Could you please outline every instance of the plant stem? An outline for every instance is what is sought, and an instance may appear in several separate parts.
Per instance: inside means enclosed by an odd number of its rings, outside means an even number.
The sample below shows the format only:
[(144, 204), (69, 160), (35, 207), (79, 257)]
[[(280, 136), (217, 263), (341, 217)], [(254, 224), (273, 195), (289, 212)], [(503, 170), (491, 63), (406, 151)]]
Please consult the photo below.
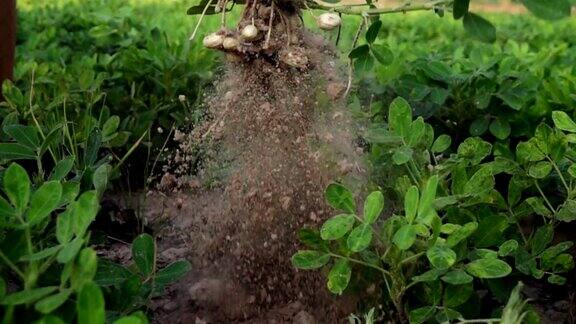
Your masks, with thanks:
[(380, 267), (363, 261), (349, 257), (344, 256), (333, 253), (330, 252), (329, 255), (333, 257), (349, 260), (350, 261), (359, 264), (378, 270), (385, 274), (390, 275), (390, 273), (386, 270)]
[(567, 196), (569, 196), (571, 191), (570, 188), (567, 183), (558, 166), (551, 158), (547, 156), (547, 158), (552, 165), (555, 170), (558, 174), (567, 192)]
[(420, 252), (416, 254), (409, 257), (405, 259), (400, 262), (400, 265), (402, 265), (406, 263), (411, 262), (411, 261), (420, 258), (423, 254), (424, 256), (425, 252)]
[(24, 281), (26, 280), (26, 276), (21, 271), (21, 270), (12, 263), (3, 252), (4, 251), (0, 250), (0, 259), (2, 259), (10, 269), (18, 275)]
[(439, 0), (421, 4), (409, 4), (393, 8), (368, 8), (368, 9), (357, 6), (343, 6), (331, 5), (327, 3), (320, 3), (316, 2), (317, 7), (325, 10), (332, 9), (337, 12), (345, 14), (358, 15), (366, 16), (396, 13), (404, 13), (413, 11), (432, 10), (449, 4), (453, 2), (453, 0)]
[[(555, 209), (545, 195), (538, 183), (537, 180), (534, 180), (535, 185), (540, 194), (543, 198), (546, 203), (552, 212), (553, 213), (555, 214), (556, 213)], [(543, 216), (546, 224), (546, 218)]]
[(518, 228), (519, 233), (520, 233), (525, 244), (528, 244), (528, 240), (527, 240), (523, 231), (522, 228), (519, 223), (516, 219), (516, 217), (514, 213), (510, 207), (508, 207), (509, 212), (512, 217), (514, 220), (514, 222)]
[(408, 164), (404, 164), (408, 172), (414, 183), (414, 184), (418, 186), (419, 184), (419, 182), (412, 171), (409, 165)]

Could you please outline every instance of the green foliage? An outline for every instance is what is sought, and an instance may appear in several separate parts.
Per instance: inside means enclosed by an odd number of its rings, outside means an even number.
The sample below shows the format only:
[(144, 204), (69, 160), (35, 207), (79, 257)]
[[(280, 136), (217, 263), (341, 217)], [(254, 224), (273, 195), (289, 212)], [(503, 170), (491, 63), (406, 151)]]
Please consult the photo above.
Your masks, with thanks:
[[(377, 140), (370, 142), (371, 159), (394, 161), (397, 149), (410, 150), (410, 158), (399, 164), (401, 169), (391, 164), (379, 167), (388, 171), (389, 176), (381, 191), (374, 191), (366, 197), (362, 218), (360, 213), (351, 214), (355, 199), (352, 193), (339, 183), (328, 186), (326, 196), (330, 205), (347, 213), (327, 220), (321, 229), (323, 244), (308, 244), (311, 250), (297, 253), (292, 262), (300, 269), (331, 268), (328, 279), (329, 290), (340, 295), (347, 287), (365, 284), (362, 274), (368, 269), (374, 273), (367, 280), (384, 284), (384, 297), (401, 315), (406, 311), (412, 322), (419, 323), (432, 319), (440, 323), (448, 319), (468, 318), (470, 309), (466, 305), (479, 298), (475, 292), (483, 286), (490, 292), (503, 288), (506, 294), (511, 292), (505, 287), (496, 288), (499, 279), (516, 280), (527, 276), (561, 285), (566, 282), (565, 274), (575, 268), (572, 256), (566, 252), (574, 245), (569, 241), (553, 244), (557, 226), (573, 220), (575, 187), (569, 172), (576, 149), (570, 138), (574, 122), (568, 114), (557, 111), (552, 112), (554, 125), (541, 124), (536, 128), (534, 136), (508, 148), (509, 154), (499, 154), (494, 145), (478, 137), (471, 137), (454, 144), (448, 135), (435, 135), (431, 127), (413, 115), (413, 110), (405, 100), (397, 98), (389, 105), (387, 126), (377, 128)], [(393, 200), (387, 205), (396, 206), (391, 216), (380, 218), (386, 198)], [(497, 135), (507, 128), (501, 121), (492, 127)], [(309, 256), (308, 264), (297, 261), (303, 253)], [(507, 313), (503, 317), (521, 316)], [(510, 298), (518, 298), (516, 290)]]
[[(211, 76), (212, 53), (197, 50), (198, 44), (189, 44), (182, 41), (189, 29), (176, 22), (186, 18), (176, 5), (159, 6), (141, 3), (137, 6), (123, 1), (114, 0), (106, 2), (75, 3), (67, 1), (33, 5), (29, 10), (24, 3), (19, 15), (19, 62), (16, 66), (14, 83), (7, 81), (1, 86), (6, 102), (0, 103), (0, 116), (3, 120), (0, 136), (0, 159), (38, 159), (47, 151), (58, 161), (66, 157), (64, 152), (55, 151), (54, 147), (62, 144), (67, 149), (66, 155), (75, 155), (75, 167), (81, 169), (88, 168), (87, 173), (95, 173), (105, 152), (114, 171), (118, 170), (122, 164), (132, 162), (128, 157), (146, 158), (147, 148), (140, 144), (160, 146), (167, 136), (156, 131), (158, 127), (169, 129), (183, 124), (194, 125), (199, 122), (203, 114), (197, 107), (197, 101), (204, 84)], [(159, 18), (166, 31), (156, 27)], [(119, 172), (114, 172), (108, 178), (116, 178)], [(175, 20), (169, 15), (183, 15)], [(137, 170), (140, 176), (146, 170)]]
[[(102, 195), (120, 175), (122, 165), (144, 140), (154, 142), (151, 127), (161, 126), (169, 128), (191, 111), (201, 80), (210, 73), (196, 74), (190, 65), (202, 55), (184, 57), (184, 46), (164, 40), (159, 30), (132, 19), (132, 10), (118, 2), (108, 2), (109, 7), (94, 3), (61, 7), (49, 5), (42, 9), (21, 11), (19, 29), (23, 38), (19, 50), (24, 55), (15, 72), (15, 83), (5, 82), (1, 87), (6, 100), (0, 104), (1, 127), (0, 136), (0, 280), (1, 286), (0, 303), (5, 322), (63, 323), (67, 322), (90, 323), (118, 322), (123, 323), (148, 323), (143, 311), (151, 298), (161, 295), (164, 289), (189, 271), (191, 265), (184, 259), (162, 267), (157, 265), (154, 239), (145, 234), (135, 241), (133, 249), (136, 267), (127, 268), (98, 257), (92, 246), (90, 228), (98, 214)], [(188, 97), (183, 101), (176, 98), (181, 94)]]
[(158, 267), (156, 256), (156, 245), (153, 237), (148, 234), (142, 234), (135, 238), (132, 244), (132, 257), (134, 264), (126, 267), (107, 260), (100, 261), (93, 281), (103, 288), (104, 296), (107, 301), (106, 307), (107, 316), (123, 322), (127, 319), (120, 319), (121, 314), (135, 312), (147, 305), (152, 298), (162, 295), (167, 286), (174, 283), (191, 270), (191, 264), (185, 260), (178, 260), (164, 267)]

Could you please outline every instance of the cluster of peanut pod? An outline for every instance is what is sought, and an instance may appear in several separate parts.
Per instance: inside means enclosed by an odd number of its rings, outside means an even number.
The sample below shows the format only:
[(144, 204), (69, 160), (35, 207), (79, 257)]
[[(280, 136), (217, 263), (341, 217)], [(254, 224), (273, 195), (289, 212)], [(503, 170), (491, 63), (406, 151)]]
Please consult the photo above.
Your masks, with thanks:
[[(228, 34), (222, 31), (209, 34), (203, 38), (203, 44), (206, 48), (226, 50), (236, 50), (240, 46), (241, 42), (245, 42), (249, 43), (260, 39), (262, 32), (253, 24), (248, 24), (241, 29), (239, 35)], [(341, 19), (339, 15), (334, 13), (323, 13), (316, 18), (316, 21), (319, 28), (325, 30), (332, 30), (341, 25)]]

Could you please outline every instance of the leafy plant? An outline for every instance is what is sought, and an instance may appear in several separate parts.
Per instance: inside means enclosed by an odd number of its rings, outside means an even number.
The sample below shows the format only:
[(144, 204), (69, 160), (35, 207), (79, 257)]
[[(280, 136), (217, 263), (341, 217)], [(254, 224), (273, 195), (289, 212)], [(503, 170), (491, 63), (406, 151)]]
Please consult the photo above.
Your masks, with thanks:
[[(400, 210), (383, 221), (378, 218), (384, 207), (385, 196), (379, 191), (372, 192), (366, 199), (362, 213), (357, 213), (353, 194), (340, 184), (331, 184), (326, 190), (326, 199), (329, 205), (345, 213), (326, 220), (319, 232), (305, 230), (302, 241), (313, 249), (300, 251), (293, 256), (293, 264), (299, 269), (316, 269), (329, 265), (328, 290), (340, 295), (351, 283), (359, 284), (367, 267), (379, 277), (369, 276), (369, 281), (383, 282), (383, 300), (395, 306), (397, 318), (409, 317), (412, 323), (421, 323), (431, 319), (442, 322), (466, 318), (471, 301), (480, 298), (474, 292), (481, 285), (489, 283), (486, 288), (504, 301), (501, 291), (507, 289), (502, 278), (531, 276), (537, 279), (545, 278), (550, 284), (562, 284), (567, 280), (561, 275), (574, 268), (573, 257), (565, 252), (574, 245), (569, 241), (552, 244), (556, 225), (572, 221), (572, 182), (567, 180), (571, 164), (570, 134), (565, 134), (560, 130), (576, 132), (576, 124), (565, 113), (553, 112), (556, 129), (543, 124), (539, 126), (534, 137), (519, 144), (514, 152), (493, 151), (493, 145), (477, 137), (465, 139), (449, 157), (444, 156), (451, 148), (450, 136), (442, 135), (435, 137), (432, 127), (420, 117), (413, 119), (411, 108), (405, 100), (398, 98), (390, 104), (387, 126), (371, 130), (372, 152), (393, 163), (398, 167), (390, 168), (397, 195), (390, 195), (391, 200), (401, 196), (402, 204), (393, 203)], [(503, 173), (511, 177), (504, 195), (496, 184)], [(530, 228), (522, 220), (534, 219)], [(558, 189), (564, 192), (564, 199), (558, 199)], [(540, 184), (545, 182), (549, 185), (543, 189)]]
[[(5, 309), (4, 320), (11, 322), (15, 314), (32, 319), (32, 314), (42, 316), (54, 313), (56, 310), (65, 308), (65, 304), (74, 304), (72, 296), (78, 298), (78, 320), (85, 316), (92, 317), (98, 308), (97, 303), (87, 308), (82, 304), (88, 290), (91, 298), (97, 298), (99, 289), (93, 282), (97, 264), (96, 251), (86, 246), (89, 239), (88, 227), (95, 218), (99, 208), (99, 201), (96, 191), (86, 191), (79, 195), (79, 184), (62, 180), (67, 172), (63, 172), (62, 178), (43, 182), (34, 187), (24, 167), (13, 162), (3, 173), (3, 192), (8, 200), (0, 197), (2, 241), (0, 245), (0, 255), (3, 265), (15, 277), (3, 276), (2, 282), (4, 287), (1, 302)], [(6, 292), (6, 280), (19, 287), (14, 291)], [(44, 232), (51, 228), (52, 236), (45, 237)], [(33, 307), (34, 313), (29, 311)]]
[(156, 245), (153, 237), (148, 234), (143, 234), (134, 239), (132, 246), (132, 259), (134, 263), (128, 267), (106, 260), (100, 262), (94, 279), (97, 284), (104, 288), (105, 295), (110, 302), (108, 308), (109, 316), (114, 318), (135, 311), (147, 305), (151, 298), (159, 296), (163, 294), (165, 287), (177, 281), (189, 271), (191, 266), (187, 260), (178, 260), (162, 268), (158, 267), (156, 256)]

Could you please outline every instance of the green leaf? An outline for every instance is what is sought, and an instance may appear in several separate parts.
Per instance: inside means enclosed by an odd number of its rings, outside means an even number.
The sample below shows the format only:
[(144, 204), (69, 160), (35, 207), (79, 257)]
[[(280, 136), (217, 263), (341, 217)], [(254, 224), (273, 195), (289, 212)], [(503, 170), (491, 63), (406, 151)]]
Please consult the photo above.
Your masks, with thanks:
[(446, 135), (440, 135), (434, 142), (431, 149), (433, 153), (441, 153), (447, 150), (450, 146), (452, 141), (450, 136)]
[(46, 136), (42, 142), (39, 152), (39, 156), (41, 156), (49, 149), (51, 145), (55, 145), (60, 143), (62, 142), (64, 137), (62, 134), (61, 129), (63, 125), (62, 123), (57, 125), (46, 135)]
[(481, 218), (479, 223), (478, 228), (474, 234), (474, 239), (476, 247), (480, 248), (493, 246), (502, 243), (503, 239), (503, 233), (509, 226), (508, 220), (505, 216), (496, 214), (492, 214)]
[[(550, 270), (550, 268), (552, 272), (559, 273), (565, 273), (570, 271), (575, 268), (574, 267), (574, 260), (572, 255), (571, 254), (563, 253), (554, 258), (553, 263), (551, 264), (546, 264), (546, 266), (545, 270)], [(543, 266), (544, 268), (544, 263)]]
[(459, 145), (457, 152), (459, 157), (467, 160), (473, 165), (477, 165), (485, 158), (489, 155), (492, 150), (492, 145), (489, 143), (477, 137), (472, 137), (467, 139)]
[(501, 260), (492, 258), (485, 258), (476, 260), (466, 265), (466, 271), (471, 275), (483, 279), (490, 279), (506, 277), (511, 273), (512, 269), (507, 263)]
[(469, 131), (472, 136), (480, 136), (484, 134), (488, 129), (490, 123), (488, 118), (486, 117), (481, 117), (475, 120), (470, 124)]
[(557, 128), (568, 132), (575, 133), (576, 133), (576, 123), (570, 118), (566, 112), (560, 111), (553, 111), (552, 113), (552, 117), (554, 124)]
[(66, 244), (60, 251), (57, 256), (57, 261), (64, 264), (69, 262), (76, 257), (76, 256), (82, 247), (84, 243), (84, 239), (81, 237), (77, 237), (69, 243)]
[(115, 263), (111, 261), (104, 259), (100, 259), (97, 265), (97, 269), (94, 280), (98, 285), (106, 287), (107, 286), (118, 285), (124, 283), (132, 274), (129, 270), (121, 265)]
[(430, 177), (426, 183), (425, 187), (422, 193), (420, 198), (417, 216), (417, 220), (426, 224), (429, 224), (434, 212), (434, 201), (436, 197), (436, 192), (438, 184), (438, 175), (433, 175), (435, 176)]
[(521, 163), (532, 162), (537, 162), (542, 160), (546, 157), (544, 153), (540, 150), (533, 140), (526, 142), (522, 142), (517, 145), (516, 150), (516, 154), (518, 159)]
[(330, 255), (324, 252), (308, 250), (302, 250), (293, 255), (291, 260), (293, 265), (297, 268), (305, 270), (311, 270), (320, 268), (328, 263), (330, 259)]
[(374, 66), (374, 59), (371, 55), (367, 54), (366, 55), (359, 57), (358, 58), (354, 60), (354, 71), (357, 75), (361, 76), (372, 71), (372, 70)]
[(478, 196), (484, 194), (488, 191), (492, 190), (495, 185), (495, 180), (492, 174), (492, 169), (487, 166), (482, 166), (468, 181), (464, 187), (464, 194), (474, 196)]
[(524, 5), (537, 17), (542, 19), (551, 20), (556, 20), (564, 18), (569, 17), (571, 13), (571, 5), (570, 1), (566, 0), (521, 0)]
[(442, 309), (437, 312), (435, 316), (435, 320), (439, 323), (451, 323), (458, 319), (461, 320), (463, 319), (463, 316), (457, 311), (453, 309), (445, 307), (442, 308)]
[(124, 317), (117, 319), (119, 320), (114, 321), (114, 324), (148, 324), (148, 322), (146, 321), (144, 321), (140, 318), (136, 316), (124, 316)]
[(323, 240), (336, 240), (341, 238), (345, 235), (352, 229), (355, 222), (355, 215), (350, 215), (345, 214), (341, 215), (338, 215), (331, 218), (326, 221), (321, 228), (320, 235)]
[(393, 162), (397, 165), (402, 165), (412, 160), (413, 150), (409, 147), (403, 146), (394, 150), (392, 157)]
[(447, 224), (442, 224), (441, 229), (441, 233), (444, 234), (452, 234), (462, 227), (461, 225), (449, 223), (445, 223)]
[(62, 247), (61, 245), (57, 245), (49, 248), (44, 249), (38, 252), (34, 253), (30, 255), (25, 255), (21, 257), (20, 257), (19, 261), (38, 261), (49, 257), (52, 256), (58, 252)]
[(62, 181), (71, 170), (74, 165), (75, 157), (73, 156), (69, 156), (59, 161), (54, 168), (49, 178), (49, 180)]
[(420, 275), (414, 277), (411, 279), (415, 282), (428, 282), (435, 281), (442, 275), (446, 272), (446, 270), (438, 269), (431, 269)]
[(507, 256), (511, 254), (518, 248), (519, 244), (516, 240), (512, 239), (501, 244), (498, 251), (498, 255), (502, 257)]
[(417, 236), (416, 230), (414, 226), (409, 224), (401, 227), (395, 234), (393, 238), (394, 244), (401, 250), (408, 250), (414, 243), (416, 239), (416, 234)]
[(525, 201), (532, 209), (536, 214), (547, 217), (551, 217), (552, 215), (552, 211), (550, 211), (544, 204), (544, 200), (540, 197), (530, 197), (525, 200)]
[(19, 305), (23, 304), (32, 303), (52, 293), (59, 288), (56, 286), (47, 286), (49, 287), (44, 287), (25, 290), (16, 292), (6, 296), (1, 302), (2, 305), (11, 306)]
[(546, 249), (541, 255), (543, 262), (547, 262), (550, 261), (561, 253), (562, 253), (570, 249), (574, 244), (574, 243), (570, 241), (565, 241), (567, 242), (562, 242)]
[(477, 39), (483, 42), (491, 43), (496, 40), (496, 30), (494, 26), (489, 21), (478, 15), (473, 13), (468, 12), (468, 13), (464, 15), (464, 19), (463, 22), (465, 30), (472, 36)]
[(469, 275), (463, 270), (459, 269), (455, 270), (453, 270), (447, 273), (443, 276), (442, 275), (441, 280), (448, 283), (452, 285), (460, 285), (470, 283), (473, 281), (473, 278)]
[(332, 293), (336, 294), (341, 295), (347, 287), (349, 283), (351, 276), (352, 272), (352, 268), (348, 260), (344, 259), (338, 259), (335, 263), (328, 275), (328, 280), (327, 284), (328, 288)]
[(56, 224), (56, 237), (59, 243), (64, 244), (68, 243), (72, 239), (74, 231), (74, 222), (73, 215), (69, 209), (68, 209), (62, 213), (57, 217)]
[(476, 222), (469, 222), (463, 226), (458, 229), (449, 236), (446, 241), (446, 245), (451, 248), (455, 247), (458, 244), (470, 236), (476, 231), (478, 227), (478, 223)]
[(443, 245), (435, 245), (428, 249), (426, 253), (428, 259), (432, 266), (438, 269), (447, 269), (451, 267), (456, 261), (457, 257), (456, 253), (448, 247)]
[(561, 207), (556, 215), (556, 219), (563, 222), (571, 222), (576, 220), (576, 201), (574, 200), (568, 199)]
[(466, 283), (468, 284), (453, 285), (449, 285), (445, 286), (443, 304), (446, 307), (457, 307), (465, 303), (471, 297), (474, 292), (474, 289), (472, 283)]
[(569, 170), (567, 170), (570, 176), (574, 179), (576, 179), (576, 164), (571, 164), (568, 169)]
[(490, 249), (474, 249), (468, 253), (468, 257), (470, 260), (485, 259), (491, 258), (496, 259), (498, 258), (498, 252)]
[(16, 163), (12, 163), (4, 173), (3, 182), (4, 180), (4, 188), (5, 192), (13, 206), (20, 212), (24, 211), (28, 205), (30, 197), (30, 190), (31, 182), (25, 169)]
[(411, 124), (412, 122), (412, 110), (410, 106), (406, 100), (400, 97), (398, 97), (390, 104), (389, 111), (388, 121), (390, 130), (396, 135), (400, 136), (404, 138), (408, 138)]
[(410, 124), (409, 135), (408, 134), (407, 144), (411, 147), (415, 147), (420, 143), (426, 132), (426, 125), (422, 117), (420, 116)]
[(359, 252), (365, 250), (370, 244), (372, 240), (372, 234), (373, 236), (371, 225), (367, 224), (362, 224), (352, 230), (352, 231), (348, 237), (347, 241), (347, 245), (349, 249), (353, 252)]
[(7, 222), (10, 222), (14, 220), (10, 220), (18, 215), (15, 209), (1, 196), (0, 197), (0, 219), (2, 219)]
[(60, 203), (61, 207), (62, 206), (69, 204), (74, 201), (77, 197), (80, 191), (80, 183), (78, 182), (66, 182), (62, 184), (62, 195)]
[(537, 255), (544, 251), (552, 241), (554, 236), (554, 227), (551, 225), (544, 225), (539, 227), (530, 242), (531, 242), (532, 251), (532, 255)]
[(436, 307), (434, 306), (425, 306), (427, 307), (422, 307), (417, 309), (411, 310), (409, 314), (409, 322), (412, 324), (421, 324), (425, 322), (434, 315), (436, 311)]
[(147, 234), (141, 234), (133, 241), (132, 246), (132, 257), (139, 270), (142, 275), (147, 276), (151, 275), (154, 270), (155, 264), (156, 247), (155, 244), (154, 239), (151, 235)]
[(67, 301), (72, 291), (70, 290), (65, 290), (53, 295), (49, 296), (39, 301), (35, 305), (35, 309), (39, 312), (43, 314), (47, 314), (51, 313)]
[(364, 44), (355, 48), (349, 53), (348, 57), (351, 59), (357, 59), (363, 57), (368, 56), (369, 52), (369, 45), (365, 44)]
[(45, 217), (49, 216), (59, 205), (62, 193), (62, 185), (56, 181), (50, 181), (44, 183), (32, 196), (29, 209), (27, 213), (27, 218), (30, 224), (37, 224), (43, 221)]
[(95, 250), (89, 247), (86, 247), (80, 251), (78, 259), (78, 264), (72, 277), (72, 287), (78, 288), (83, 286), (87, 282), (91, 282), (94, 278), (97, 271), (98, 259), (97, 255)]
[(394, 61), (394, 54), (387, 45), (383, 44), (372, 44), (370, 47), (371, 52), (374, 57), (380, 64), (385, 65), (391, 65)]
[(405, 215), (408, 222), (411, 224), (415, 219), (419, 203), (419, 190), (417, 186), (411, 186), (406, 193), (404, 200)]
[(559, 285), (563, 285), (566, 283), (567, 279), (564, 277), (559, 275), (553, 274), (552, 275), (548, 277), (547, 281), (552, 284)]
[(14, 125), (8, 125), (3, 128), (4, 132), (11, 136), (15, 141), (22, 145), (30, 148), (36, 150), (40, 145), (40, 141), (38, 137), (36, 128), (32, 126)]
[(37, 157), (36, 152), (32, 149), (26, 146), (20, 144), (14, 143), (0, 143), (0, 160), (26, 160), (24, 159), (35, 160)]
[(107, 188), (108, 184), (108, 181), (109, 169), (111, 169), (109, 165), (105, 163), (106, 164), (103, 164), (95, 170), (93, 175), (93, 179), (92, 181), (95, 189), (99, 196), (103, 196), (102, 195)]
[(323, 240), (321, 236), (319, 230), (307, 228), (303, 228), (298, 231), (298, 237), (299, 241), (308, 247), (318, 250), (324, 250), (324, 251), (328, 250), (328, 246), (327, 242)]
[(425, 74), (430, 78), (434, 80), (445, 81), (450, 79), (453, 73), (450, 66), (442, 61), (430, 60), (421, 65), (420, 67)]
[(66, 324), (63, 320), (56, 316), (52, 315), (46, 315), (37, 322), (35, 323), (40, 324)]
[(95, 191), (87, 191), (82, 194), (74, 204), (72, 211), (73, 215), (74, 223), (74, 230), (77, 236), (83, 236), (89, 226), (95, 218), (99, 210), (99, 200), (97, 195)]
[(528, 170), (528, 174), (532, 177), (538, 179), (543, 179), (547, 177), (550, 173), (551, 172), (553, 167), (551, 163), (547, 161), (541, 161), (531, 165), (530, 166)]
[(356, 207), (354, 198), (350, 190), (340, 184), (335, 183), (331, 183), (325, 190), (325, 199), (329, 205), (336, 209), (343, 210), (350, 213), (355, 213)]
[(384, 197), (381, 191), (373, 191), (366, 199), (364, 205), (364, 221), (369, 224), (373, 223), (377, 220), (381, 213), (384, 207)]
[(192, 266), (189, 261), (185, 260), (179, 260), (170, 264), (164, 268), (159, 270), (156, 275), (155, 279), (155, 283), (159, 285), (168, 285), (173, 283), (177, 281), (190, 271)]
[(216, 6), (215, 5), (216, 1), (214, 0), (201, 0), (198, 5), (190, 7), (187, 11), (187, 15), (212, 15), (220, 13), (215, 11)]
[(104, 139), (111, 136), (112, 135), (116, 132), (120, 123), (120, 120), (119, 116), (114, 115), (109, 118), (104, 124), (102, 128), (102, 135)]
[(78, 319), (78, 324), (101, 324), (105, 323), (106, 316), (105, 315), (105, 304), (102, 292), (96, 284), (92, 282), (87, 282), (81, 289), (78, 295), (77, 307)]
[(453, 6), (453, 18), (456, 20), (462, 18), (468, 13), (470, 0), (455, 0)]
[(501, 140), (503, 140), (509, 137), (511, 133), (511, 127), (509, 123), (506, 119), (500, 118), (495, 119), (490, 125), (490, 132), (497, 138)]
[(378, 20), (375, 20), (370, 26), (367, 31), (365, 35), (366, 41), (369, 44), (373, 44), (376, 39), (380, 30), (382, 25), (382, 21)]

